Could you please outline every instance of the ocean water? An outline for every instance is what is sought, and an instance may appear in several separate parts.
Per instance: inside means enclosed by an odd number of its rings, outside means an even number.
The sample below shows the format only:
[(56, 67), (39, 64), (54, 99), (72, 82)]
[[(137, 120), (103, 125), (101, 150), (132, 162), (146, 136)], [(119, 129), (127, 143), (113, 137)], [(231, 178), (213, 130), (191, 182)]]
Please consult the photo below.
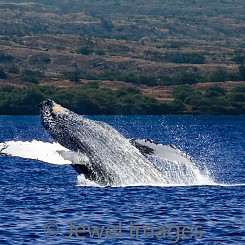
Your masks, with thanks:
[[(111, 187), (81, 186), (78, 182), (75, 171), (69, 166), (50, 165), (33, 160), (4, 156), (0, 157), (0, 244), (176, 244), (245, 244), (245, 127), (245, 117), (148, 116), (94, 116), (90, 119), (103, 121), (113, 126), (127, 138), (150, 138), (165, 144), (173, 144), (192, 157), (202, 176), (208, 176), (211, 181), (199, 185), (137, 186)], [(34, 139), (48, 142), (52, 141), (41, 125), (39, 117), (17, 117), (5, 116), (0, 118), (0, 142), (9, 141), (29, 141)]]

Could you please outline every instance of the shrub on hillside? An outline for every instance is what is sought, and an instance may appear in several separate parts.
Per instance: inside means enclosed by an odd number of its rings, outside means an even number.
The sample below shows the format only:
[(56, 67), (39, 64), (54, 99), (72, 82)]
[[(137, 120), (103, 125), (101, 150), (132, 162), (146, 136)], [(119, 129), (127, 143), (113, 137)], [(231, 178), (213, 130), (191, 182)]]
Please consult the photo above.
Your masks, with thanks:
[(41, 72), (37, 70), (36, 71), (30, 70), (24, 70), (22, 73), (21, 80), (25, 82), (36, 84), (39, 84), (39, 80), (44, 77), (44, 74)]
[(216, 71), (210, 75), (209, 80), (212, 82), (222, 82), (226, 81), (228, 76), (227, 77), (227, 72), (224, 70), (218, 70)]
[(11, 55), (5, 54), (4, 53), (0, 53), (0, 62), (9, 61), (11, 61), (15, 58)]
[(8, 76), (7, 75), (3, 67), (0, 67), (0, 79), (7, 79)]
[(25, 82), (36, 84), (39, 84), (39, 79), (36, 77), (32, 75), (23, 75), (21, 78), (22, 81)]
[(172, 94), (174, 98), (183, 102), (186, 98), (196, 92), (195, 91), (190, 85), (181, 85), (176, 87), (174, 88), (176, 89), (174, 89)]
[(212, 86), (208, 87), (206, 91), (205, 96), (209, 98), (222, 96), (225, 95), (226, 90), (222, 87), (216, 86)]
[(93, 53), (93, 50), (88, 47), (82, 47), (78, 49), (78, 53), (84, 55), (89, 55)]
[(169, 54), (167, 59), (171, 62), (174, 63), (179, 63), (196, 64), (204, 64), (205, 62), (205, 58), (202, 54), (194, 53), (172, 53), (174, 54)]
[(235, 55), (232, 60), (237, 63), (243, 65), (245, 62), (245, 56), (240, 54), (236, 55)]
[(75, 82), (79, 82), (81, 77), (81, 75), (79, 71), (73, 71), (69, 72), (64, 72), (63, 75), (63, 79), (65, 79)]
[(243, 65), (242, 65), (239, 67), (239, 71), (241, 80), (245, 80), (245, 66)]
[(8, 73), (9, 72), (13, 74), (19, 74), (19, 70), (20, 71), (18, 67), (14, 65), (13, 65), (8, 69)]

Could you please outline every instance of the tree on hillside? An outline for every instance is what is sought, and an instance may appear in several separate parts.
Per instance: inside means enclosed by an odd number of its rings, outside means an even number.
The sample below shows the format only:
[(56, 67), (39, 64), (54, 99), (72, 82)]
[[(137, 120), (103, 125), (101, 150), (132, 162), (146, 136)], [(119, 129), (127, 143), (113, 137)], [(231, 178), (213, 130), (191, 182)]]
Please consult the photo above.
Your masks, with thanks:
[(93, 50), (88, 47), (82, 47), (78, 49), (78, 53), (84, 55), (89, 55), (93, 53)]
[(243, 65), (242, 64), (239, 68), (239, 70), (240, 76), (242, 80), (245, 80), (245, 66)]
[(0, 79), (7, 79), (7, 74), (5, 72), (3, 67), (0, 67)]
[(168, 60), (174, 63), (179, 63), (196, 64), (204, 64), (205, 62), (205, 58), (202, 54), (194, 53), (174, 53), (169, 55)]
[(209, 98), (217, 97), (225, 95), (225, 91), (226, 92), (224, 88), (223, 87), (215, 86), (212, 86), (208, 87), (206, 91), (205, 96)]
[(212, 74), (211, 74), (210, 78), (209, 78), (211, 82), (223, 82), (227, 80), (227, 73), (226, 71), (222, 69), (223, 70), (218, 70), (216, 71)]
[(178, 86), (174, 89), (172, 94), (174, 98), (183, 102), (188, 96), (192, 95), (195, 91), (190, 85), (182, 85)]
[(243, 65), (245, 62), (245, 56), (240, 54), (237, 55), (233, 57), (233, 61), (234, 61), (239, 64)]

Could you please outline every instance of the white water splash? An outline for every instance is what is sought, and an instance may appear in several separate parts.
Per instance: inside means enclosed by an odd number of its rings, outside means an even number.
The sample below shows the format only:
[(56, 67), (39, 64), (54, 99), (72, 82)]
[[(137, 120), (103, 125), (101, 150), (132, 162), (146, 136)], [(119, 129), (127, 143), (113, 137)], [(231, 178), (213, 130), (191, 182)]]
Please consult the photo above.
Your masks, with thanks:
[(78, 175), (77, 178), (77, 182), (78, 186), (82, 186), (95, 187), (101, 187), (100, 185), (96, 183), (85, 178), (85, 176), (81, 174), (82, 175)]
[(166, 181), (166, 185), (173, 185), (177, 186), (182, 185), (180, 186), (191, 185), (214, 185), (216, 184), (211, 177), (211, 175), (207, 169), (204, 174), (200, 172), (200, 171), (194, 162), (186, 158), (186, 160), (182, 162), (180, 161), (171, 161), (167, 159), (161, 158), (161, 159), (154, 156), (150, 156), (147, 158), (157, 166), (157, 167), (162, 173)]
[[(180, 150), (167, 146), (162, 147), (162, 151), (160, 151), (159, 144), (155, 155), (149, 155), (147, 158), (161, 171), (163, 180), (162, 180), (157, 183), (154, 181), (139, 181), (136, 183), (129, 183), (126, 181), (119, 186), (180, 186), (203, 185), (218, 185), (212, 179), (208, 170), (204, 173), (201, 172), (193, 161), (182, 152)], [(9, 141), (4, 143), (0, 143), (0, 155), (7, 155), (31, 159), (58, 165), (62, 165), (83, 164), (90, 160), (82, 155), (67, 149), (57, 143), (51, 143), (34, 140), (30, 142), (14, 141)], [(98, 184), (85, 178), (83, 175), (79, 175), (77, 179), (80, 186), (99, 186)], [(121, 171), (120, 167), (115, 164), (114, 167), (116, 172), (120, 172), (122, 175), (126, 175), (125, 171)], [(143, 176), (138, 176), (138, 178), (143, 180), (146, 179), (148, 180), (147, 176), (149, 173), (145, 172)], [(127, 179), (127, 176), (122, 176), (122, 179)], [(132, 162), (127, 164), (131, 164), (138, 165)]]

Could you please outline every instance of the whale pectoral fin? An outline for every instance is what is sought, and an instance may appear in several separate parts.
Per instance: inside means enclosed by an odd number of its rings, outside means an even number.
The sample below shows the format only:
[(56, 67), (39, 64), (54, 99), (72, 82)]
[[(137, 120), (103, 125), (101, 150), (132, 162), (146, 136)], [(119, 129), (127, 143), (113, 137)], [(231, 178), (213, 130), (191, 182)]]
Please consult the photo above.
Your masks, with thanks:
[(154, 147), (152, 147), (152, 144), (147, 144), (148, 140), (149, 139), (130, 139), (129, 142), (134, 146), (143, 154), (154, 154), (155, 150), (154, 152)]
[(136, 147), (141, 153), (147, 157), (148, 156), (153, 156), (158, 158), (172, 161), (185, 162), (187, 163), (191, 161), (192, 163), (192, 159), (185, 153), (180, 150), (174, 145), (172, 144), (166, 145), (159, 143), (156, 142), (150, 139), (129, 139), (130, 143)]
[(71, 163), (72, 162), (66, 160), (61, 156), (58, 153), (59, 150), (69, 151), (69, 150), (56, 143), (52, 143), (39, 141), (32, 140), (34, 141), (29, 142), (29, 141), (24, 142), (20, 141), (9, 141), (1, 143), (0, 144), (0, 156), (9, 156), (22, 158), (36, 160), (42, 162), (53, 164), (62, 165), (70, 165)]
[(90, 162), (88, 157), (84, 154), (78, 152), (66, 150), (60, 150), (56, 152), (61, 155), (63, 158), (63, 159), (71, 162), (71, 165), (89, 165)]

